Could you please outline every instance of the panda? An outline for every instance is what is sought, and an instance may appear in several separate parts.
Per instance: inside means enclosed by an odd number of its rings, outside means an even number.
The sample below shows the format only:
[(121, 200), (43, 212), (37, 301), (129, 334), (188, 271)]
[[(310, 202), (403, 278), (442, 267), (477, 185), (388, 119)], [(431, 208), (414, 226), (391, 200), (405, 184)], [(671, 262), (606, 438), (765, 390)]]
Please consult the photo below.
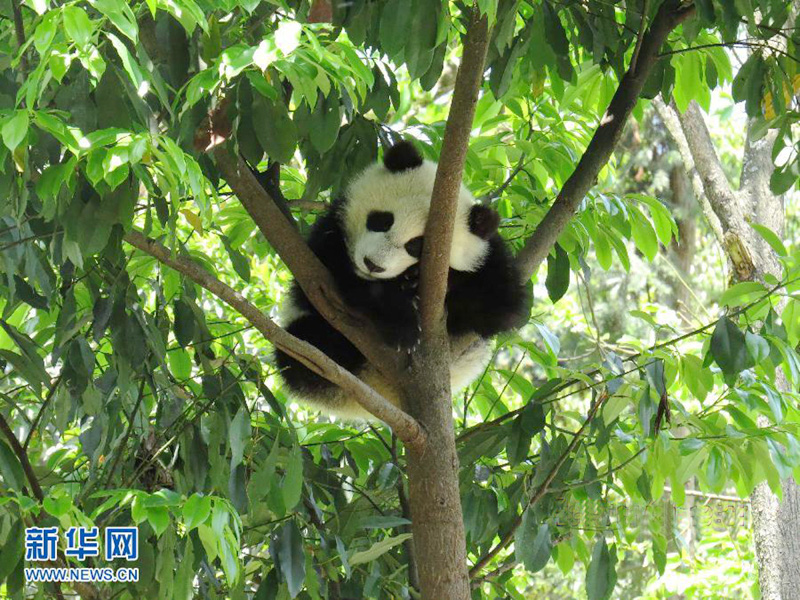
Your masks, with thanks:
[[(420, 332), (416, 293), (420, 259), (424, 243), (423, 235), (430, 206), (437, 164), (423, 159), (412, 143), (403, 140), (385, 151), (383, 162), (370, 166), (351, 182), (344, 193), (314, 224), (308, 240), (310, 248), (331, 273), (345, 304), (370, 319), (384, 342), (396, 348), (410, 350), (417, 343)], [(451, 388), (454, 392), (466, 386), (483, 372), (491, 357), (490, 337), (520, 326), (527, 321), (530, 306), (528, 292), (513, 261), (513, 256), (498, 232), (499, 216), (494, 210), (477, 202), (463, 184), (459, 193), (451, 251), (446, 301), (447, 329), (452, 344), (461, 336), (479, 337), (458, 355), (451, 357)], [(341, 366), (352, 372), (397, 406), (401, 406), (399, 395), (348, 339), (330, 325), (317, 311), (295, 281), (280, 314), (281, 325), (293, 335), (319, 348)], [(291, 396), (324, 412), (346, 420), (374, 420), (353, 398), (279, 349), (274, 358)]]

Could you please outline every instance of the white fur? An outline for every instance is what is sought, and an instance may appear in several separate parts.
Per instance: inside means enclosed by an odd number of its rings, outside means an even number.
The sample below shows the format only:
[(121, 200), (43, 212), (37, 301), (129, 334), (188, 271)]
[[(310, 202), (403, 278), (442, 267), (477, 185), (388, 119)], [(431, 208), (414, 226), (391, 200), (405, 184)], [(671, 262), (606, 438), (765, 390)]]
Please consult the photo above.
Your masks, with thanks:
[[(423, 234), (430, 206), (437, 165), (429, 161), (425, 161), (420, 167), (392, 173), (381, 164), (371, 165), (351, 183), (345, 195), (346, 201), (343, 209), (342, 222), (353, 262), (359, 275), (366, 279), (390, 279), (396, 277), (419, 260), (407, 254), (404, 246), (406, 242)], [(481, 266), (489, 250), (488, 242), (470, 232), (468, 222), (470, 209), (477, 202), (462, 183), (458, 201), (453, 242), (451, 247), (450, 266), (458, 271), (474, 271)], [(392, 212), (395, 221), (388, 232), (371, 232), (366, 229), (367, 216), (374, 211)], [(365, 257), (386, 270), (380, 273), (370, 274), (364, 262)]]
[[(463, 389), (483, 373), (491, 358), (491, 345), (489, 340), (478, 338), (457, 356), (451, 356), (451, 393), (454, 394)], [(337, 387), (331, 387), (320, 393), (303, 397), (305, 401), (325, 412), (345, 421), (375, 421), (375, 417), (362, 408), (350, 395)], [(356, 375), (368, 385), (396, 406), (402, 407), (402, 401), (395, 388), (368, 362)]]

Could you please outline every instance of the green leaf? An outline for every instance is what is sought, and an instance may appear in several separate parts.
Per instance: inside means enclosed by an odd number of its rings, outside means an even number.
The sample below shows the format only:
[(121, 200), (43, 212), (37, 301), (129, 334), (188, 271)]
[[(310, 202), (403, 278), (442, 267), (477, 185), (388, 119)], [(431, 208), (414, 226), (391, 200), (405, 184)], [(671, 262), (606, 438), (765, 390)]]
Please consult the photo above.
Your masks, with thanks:
[(748, 303), (766, 293), (766, 289), (762, 283), (750, 281), (735, 283), (721, 295), (719, 300), (719, 304), (725, 306), (740, 306)]
[(411, 538), (413, 534), (407, 533), (391, 537), (386, 538), (374, 544), (367, 550), (354, 553), (349, 560), (351, 566), (354, 566), (370, 562), (378, 558), (396, 546)]
[(4, 143), (9, 150), (14, 151), (27, 135), (29, 124), (29, 118), (27, 110), (17, 110), (12, 117), (5, 121), (1, 131)]
[(330, 94), (329, 96), (320, 98), (311, 114), (310, 123), (310, 140), (315, 149), (322, 154), (328, 151), (334, 144), (337, 138), (341, 122), (341, 110), (338, 95), (334, 94)]
[(568, 255), (560, 244), (555, 244), (555, 257), (549, 254), (547, 258), (548, 272), (547, 270), (546, 285), (548, 295), (552, 302), (555, 303), (564, 296), (568, 289), (570, 280), (570, 265)]
[(721, 491), (725, 483), (727, 474), (727, 465), (725, 457), (719, 448), (714, 447), (709, 453), (706, 465), (706, 480), (710, 488), (714, 491)]
[(156, 534), (157, 537), (166, 530), (170, 522), (169, 509), (164, 506), (156, 506), (152, 507), (147, 507), (146, 512), (148, 521)]
[(718, 322), (712, 335), (710, 347), (711, 354), (725, 375), (732, 377), (736, 376), (744, 370), (753, 366), (752, 359), (747, 349), (745, 337), (739, 328), (727, 317), (722, 317)]
[(26, 485), (26, 480), (23, 469), (16, 455), (3, 439), (0, 439), (0, 473), (6, 485), (9, 489), (21, 492)]
[(195, 317), (191, 306), (184, 300), (180, 298), (174, 302), (173, 310), (174, 312), (174, 331), (176, 339), (181, 346), (185, 348), (192, 342), (195, 334)]
[(25, 545), (25, 530), (22, 519), (16, 519), (10, 529), (4, 542), (2, 549), (0, 549), (0, 582), (5, 581), (8, 576), (13, 573), (16, 566), (21, 563), (24, 555)]
[(523, 563), (526, 569), (534, 574), (544, 568), (550, 559), (552, 546), (549, 524), (536, 522), (536, 517), (533, 510), (528, 508), (523, 515), (522, 523), (515, 533), (515, 552), (516, 560)]
[(252, 108), (253, 126), (260, 144), (270, 158), (280, 163), (286, 163), (290, 162), (294, 154), (297, 143), (297, 132), (295, 124), (290, 118), (285, 105), (279, 101), (272, 102), (257, 93), (253, 98)]
[(615, 569), (616, 561), (616, 556), (611, 554), (604, 538), (600, 538), (596, 543), (593, 550), (590, 564), (586, 576), (586, 587), (588, 600), (607, 600), (613, 591), (617, 578)]
[(755, 364), (759, 364), (764, 360), (769, 357), (770, 353), (769, 343), (762, 337), (749, 331), (745, 332), (745, 338), (747, 349)]
[(512, 423), (506, 446), (506, 451), (509, 461), (512, 466), (516, 465), (523, 461), (527, 456), (531, 442), (531, 435), (529, 435), (522, 425), (522, 415), (518, 415)]
[(286, 509), (291, 510), (296, 506), (300, 499), (302, 491), (303, 477), (303, 459), (301, 449), (299, 445), (295, 445), (292, 450), (286, 469), (281, 491)]
[(305, 557), (302, 542), (302, 536), (295, 522), (291, 520), (284, 525), (278, 532), (276, 541), (278, 562), (280, 570), (288, 586), (290, 597), (295, 598), (302, 589), (305, 576)]
[(211, 513), (211, 498), (199, 494), (192, 494), (184, 505), (182, 512), (185, 526), (188, 531), (198, 526), (207, 520)]
[(48, 50), (56, 34), (59, 23), (60, 13), (54, 10), (46, 13), (34, 31), (34, 45), (39, 54), (44, 57), (46, 50)]
[(412, 12), (409, 8), (408, 4), (408, 0), (388, 0), (383, 6), (381, 16), (379, 29), (380, 41), (382, 47), (390, 57), (395, 57), (403, 50), (407, 43)]
[(225, 236), (221, 236), (222, 238), (223, 244), (228, 254), (235, 271), (243, 281), (249, 283), (251, 275), (250, 263), (247, 257), (237, 250), (233, 248)]
[(242, 463), (244, 448), (250, 439), (251, 431), (250, 416), (246, 406), (242, 405), (239, 409), (231, 422), (230, 427), (231, 469)]
[(124, 70), (125, 70), (134, 86), (139, 96), (144, 96), (149, 89), (149, 85), (146, 80), (139, 65), (130, 52), (127, 47), (118, 37), (111, 33), (107, 32), (106, 35), (111, 42), (117, 53), (122, 61)]
[(656, 405), (651, 396), (649, 384), (644, 389), (638, 403), (637, 414), (644, 434), (647, 438), (651, 435), (653, 422), (653, 418), (656, 412)]
[(189, 352), (181, 348), (175, 348), (169, 350), (167, 357), (168, 364), (171, 374), (179, 381), (184, 381), (190, 378), (192, 371), (192, 361)]
[(765, 226), (757, 223), (750, 223), (750, 225), (772, 248), (779, 256), (788, 256), (788, 252), (784, 244), (780, 239), (777, 234)]
[(54, 495), (49, 495), (43, 499), (43, 506), (46, 511), (57, 518), (64, 516), (72, 509), (73, 505), (71, 497), (64, 495), (52, 496)]
[(99, 11), (106, 16), (121, 33), (127, 37), (134, 43), (138, 43), (138, 26), (135, 15), (127, 3), (120, 0), (91, 0), (91, 4)]
[(649, 220), (637, 209), (632, 208), (631, 213), (631, 229), (633, 240), (636, 245), (648, 259), (649, 261), (653, 260), (658, 252), (658, 239), (655, 231)]
[(93, 31), (93, 24), (84, 9), (76, 5), (69, 5), (64, 8), (62, 13), (65, 30), (69, 38), (72, 39), (79, 48), (83, 49), (89, 44)]

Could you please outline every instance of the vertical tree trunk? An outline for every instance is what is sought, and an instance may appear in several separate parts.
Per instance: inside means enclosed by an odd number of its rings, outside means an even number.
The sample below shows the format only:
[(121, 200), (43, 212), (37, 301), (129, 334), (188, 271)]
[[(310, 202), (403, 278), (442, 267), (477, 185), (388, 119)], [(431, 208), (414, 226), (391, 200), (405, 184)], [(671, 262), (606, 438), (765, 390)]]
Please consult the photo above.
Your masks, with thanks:
[(688, 179), (684, 169), (680, 166), (675, 166), (670, 173), (670, 186), (677, 225), (678, 225), (678, 237), (671, 249), (675, 266), (683, 281), (676, 277), (672, 277), (672, 304), (676, 311), (688, 319), (691, 315), (687, 309), (691, 295), (687, 286), (683, 283), (688, 281), (696, 249), (696, 222), (693, 209), (693, 199), (689, 188)]
[(466, 555), (465, 537), (458, 482), (459, 461), (456, 450), (449, 381), (440, 375), (448, 372), (447, 361), (448, 346), (444, 343), (419, 352), (405, 380), (404, 397), (412, 416), (419, 421), (426, 430), (427, 442), (422, 450), (409, 449), (407, 455), (410, 505), (419, 579), (422, 597), (428, 600), (467, 600), (471, 597)]
[(794, 478), (788, 478), (783, 485), (783, 497), (778, 511), (782, 556), (781, 589), (784, 600), (794, 600), (800, 597), (800, 526), (800, 488)]
[[(739, 189), (734, 191), (725, 175), (699, 107), (692, 101), (684, 114), (679, 114), (674, 107), (657, 106), (680, 150), (688, 172), (696, 168), (709, 203), (719, 221), (726, 251), (733, 267), (734, 280), (763, 280), (766, 274), (781, 277), (780, 264), (774, 252), (753, 230), (749, 223), (761, 223), (782, 238), (784, 229), (784, 208), (782, 198), (773, 195), (768, 187), (773, 167), (771, 152), (777, 136), (774, 130), (756, 141), (749, 124), (744, 149)], [(759, 571), (759, 583), (762, 600), (795, 600), (800, 598), (800, 568), (797, 555), (800, 545), (800, 490), (792, 478), (783, 483), (783, 499), (780, 503), (765, 482), (758, 485), (751, 496), (754, 538)], [(781, 371), (776, 374), (776, 388), (784, 393), (790, 389)], [(759, 426), (769, 425), (765, 416), (758, 419)]]

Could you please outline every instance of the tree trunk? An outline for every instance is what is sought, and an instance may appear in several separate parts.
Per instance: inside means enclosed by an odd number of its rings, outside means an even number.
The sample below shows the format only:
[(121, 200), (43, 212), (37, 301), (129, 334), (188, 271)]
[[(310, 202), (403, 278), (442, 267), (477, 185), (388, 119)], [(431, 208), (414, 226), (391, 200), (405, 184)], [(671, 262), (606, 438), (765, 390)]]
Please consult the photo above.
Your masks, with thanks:
[(410, 413), (426, 430), (427, 442), (423, 447), (407, 450), (407, 469), (414, 541), (420, 587), (423, 598), (430, 600), (469, 600), (470, 587), (466, 556), (465, 535), (461, 508), (458, 477), (459, 463), (456, 449), (449, 381), (440, 375), (448, 372), (447, 361), (448, 348), (446, 343), (432, 348), (423, 347), (418, 353), (404, 383), (404, 397)]
[[(780, 277), (781, 270), (778, 258), (766, 242), (756, 235), (749, 223), (758, 223), (767, 227), (782, 238), (784, 230), (784, 208), (782, 198), (771, 194), (769, 180), (774, 167), (771, 154), (776, 137), (775, 130), (756, 140), (749, 123), (744, 149), (739, 190), (733, 190), (725, 175), (699, 107), (693, 101), (682, 116), (674, 107), (657, 106), (680, 149), (688, 172), (696, 168), (705, 195), (720, 223), (711, 223), (712, 228), (721, 227), (724, 247), (733, 267), (733, 279), (739, 281), (752, 280), (763, 281), (766, 274)], [(797, 559), (800, 548), (800, 489), (792, 478), (783, 483), (783, 499), (780, 503), (765, 481), (758, 485), (751, 496), (755, 547), (759, 570), (759, 583), (762, 600), (795, 600), (800, 598), (800, 564)], [(779, 370), (776, 374), (776, 388), (783, 393), (789, 391), (789, 384)], [(758, 424), (762, 427), (769, 424), (766, 417), (759, 417)]]

